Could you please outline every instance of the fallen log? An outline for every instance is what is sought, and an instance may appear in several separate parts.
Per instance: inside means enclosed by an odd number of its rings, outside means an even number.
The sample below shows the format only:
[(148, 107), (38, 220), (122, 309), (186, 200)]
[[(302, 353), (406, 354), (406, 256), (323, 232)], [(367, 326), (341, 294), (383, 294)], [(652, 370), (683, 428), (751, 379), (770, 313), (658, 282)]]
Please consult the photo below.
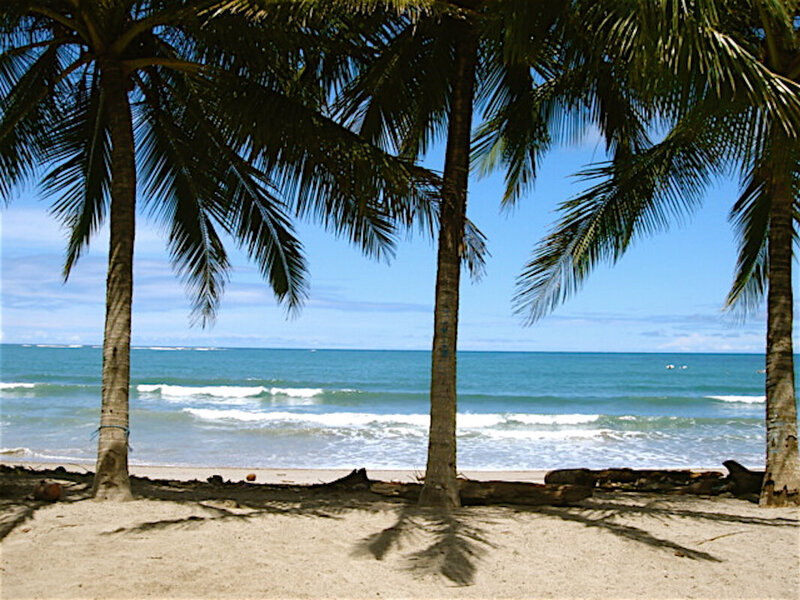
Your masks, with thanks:
[(546, 484), (568, 484), (594, 487), (597, 479), (597, 472), (584, 468), (578, 469), (561, 469), (548, 472), (545, 476), (544, 480)]
[[(498, 504), (529, 505), (544, 505), (559, 506), (573, 504), (592, 495), (592, 489), (587, 486), (548, 484), (540, 484), (523, 482), (489, 481), (459, 480), (461, 502), (463, 506)], [(422, 487), (421, 483), (375, 482), (370, 487), (370, 491), (380, 495), (404, 498), (414, 501), (418, 500)]]
[(728, 469), (729, 474), (727, 479), (729, 483), (729, 491), (737, 496), (741, 496), (760, 493), (764, 476), (764, 471), (752, 471), (733, 460), (728, 460), (722, 463)]
[(379, 495), (391, 497), (397, 497), (407, 499), (414, 501), (418, 500), (422, 489), (422, 484), (416, 483), (407, 483), (393, 482), (375, 481), (369, 488), (371, 492)]
[(522, 505), (545, 505), (560, 506), (573, 504), (592, 495), (592, 488), (588, 486), (560, 484), (540, 484), (524, 482), (489, 481), (481, 481), (463, 480), (460, 486), (460, 496), (463, 505), (509, 504)]
[(689, 470), (653, 469), (642, 469), (618, 468), (616, 469), (607, 469), (598, 471), (596, 475), (598, 485), (602, 486), (607, 485), (633, 483), (651, 484), (656, 483), (678, 485), (687, 485), (703, 478), (710, 477), (721, 477), (721, 473), (713, 472), (694, 472)]
[(595, 486), (607, 490), (619, 490), (687, 494), (710, 495), (721, 493), (726, 490), (726, 480), (719, 471), (698, 472), (685, 470), (613, 468), (600, 470), (580, 469), (565, 469), (552, 471), (546, 474), (545, 482), (549, 484), (567, 484)]
[(332, 488), (344, 490), (366, 490), (374, 482), (368, 477), (365, 467), (359, 469), (355, 469), (347, 475), (331, 482), (321, 484), (311, 485), (312, 488), (322, 487), (327, 488)]

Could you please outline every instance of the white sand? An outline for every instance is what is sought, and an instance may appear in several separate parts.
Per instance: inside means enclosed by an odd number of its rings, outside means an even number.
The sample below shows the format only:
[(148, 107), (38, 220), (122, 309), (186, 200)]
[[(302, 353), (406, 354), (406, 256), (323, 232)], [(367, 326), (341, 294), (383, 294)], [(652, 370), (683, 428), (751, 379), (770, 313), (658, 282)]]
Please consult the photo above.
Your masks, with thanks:
[[(577, 508), (471, 507), (445, 519), (406, 504), (299, 493), (279, 499), (240, 495), (233, 485), (228, 498), (205, 499), (182, 487), (185, 498), (168, 500), (147, 498), (125, 503), (104, 503), (87, 500), (61, 502), (41, 507), (2, 541), (1, 598), (407, 598), (800, 598), (798, 510), (764, 509), (737, 499), (600, 493)], [(136, 466), (133, 471), (160, 478), (201, 479), (217, 473), (227, 479), (240, 480), (247, 470), (145, 468)], [(329, 481), (346, 472), (257, 470), (258, 481)], [(528, 481), (541, 474), (527, 473)]]

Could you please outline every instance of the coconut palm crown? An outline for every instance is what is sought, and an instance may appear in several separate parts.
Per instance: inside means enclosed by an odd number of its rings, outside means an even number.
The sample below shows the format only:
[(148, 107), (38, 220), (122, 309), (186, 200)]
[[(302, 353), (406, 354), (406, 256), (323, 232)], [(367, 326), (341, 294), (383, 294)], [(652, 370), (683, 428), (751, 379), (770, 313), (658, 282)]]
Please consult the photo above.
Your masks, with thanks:
[(588, 124), (597, 124), (613, 152), (632, 152), (644, 144), (647, 109), (628, 90), (617, 66), (608, 64), (603, 54), (595, 51), (580, 16), (579, 3), (567, 0), (545, 3), (516, 0), (434, 0), (426, 2), (364, 2), (366, 12), (385, 10), (383, 28), (369, 46), (375, 50), (358, 64), (357, 77), (343, 86), (339, 115), (368, 140), (410, 159), (422, 157), (436, 140), (445, 139), (445, 161), (442, 180), (431, 379), (431, 419), (427, 469), (420, 503), (448, 508), (460, 504), (456, 474), (456, 360), (460, 274), (459, 255), (464, 242), (469, 174), (503, 168), (507, 177), (503, 203), (511, 204), (531, 189), (542, 156), (553, 146), (580, 138)]
[(347, 67), (336, 60), (324, 62), (326, 32), (336, 31), (336, 21), (312, 24), (292, 4), (274, 7), (273, 18), (256, 21), (225, 9), (231, 2), (170, 0), (4, 0), (0, 8), (0, 194), (7, 203), (21, 184), (35, 179), (53, 199), (52, 212), (70, 232), (64, 269), (65, 279), (98, 228), (106, 221), (111, 225), (103, 354), (102, 403), (94, 493), (98, 498), (123, 499), (130, 497), (127, 464), (129, 424), (128, 407), (134, 236), (137, 204), (164, 229), (173, 266), (187, 286), (195, 319), (203, 324), (214, 318), (230, 266), (223, 240), (228, 235), (249, 255), (284, 306), (296, 311), (307, 294), (304, 256), (291, 222), (295, 216), (314, 218), (374, 256), (390, 256), (398, 225), (408, 225), (416, 215), (432, 219), (432, 178), (426, 173), (371, 146), (324, 115), (326, 73)]
[[(797, 421), (792, 342), (792, 249), (797, 237), (800, 190), (800, 32), (797, 1), (765, 2), (743, 0), (734, 2), (653, 2), (634, 7), (619, 3), (619, 17), (603, 14), (604, 23), (618, 22), (623, 13), (629, 23), (623, 32), (608, 28), (598, 42), (612, 56), (624, 57), (657, 86), (641, 86), (656, 104), (667, 133), (659, 143), (646, 145), (633, 154), (585, 171), (585, 178), (596, 183), (581, 195), (562, 203), (560, 222), (536, 250), (518, 282), (517, 309), (530, 322), (542, 317), (571, 295), (600, 261), (616, 262), (638, 237), (665, 229), (671, 221), (689, 216), (701, 203), (705, 189), (716, 177), (733, 173), (740, 179), (742, 192), (729, 213), (739, 240), (739, 256), (727, 306), (751, 313), (767, 293), (766, 400), (766, 470), (761, 499), (762, 506), (800, 505), (800, 467), (797, 443)], [(666, 18), (682, 23), (683, 38), (652, 34)], [(645, 59), (636, 59), (635, 48), (649, 49)], [(601, 20), (596, 20), (596, 31), (602, 31)]]

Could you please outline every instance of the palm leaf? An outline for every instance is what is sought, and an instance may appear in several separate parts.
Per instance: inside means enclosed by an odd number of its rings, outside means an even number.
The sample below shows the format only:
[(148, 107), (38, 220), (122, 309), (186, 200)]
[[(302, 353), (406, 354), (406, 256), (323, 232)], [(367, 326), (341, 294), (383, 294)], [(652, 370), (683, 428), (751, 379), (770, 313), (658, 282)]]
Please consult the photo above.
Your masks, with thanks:
[(561, 205), (559, 211), (562, 215), (554, 229), (537, 248), (518, 280), (514, 303), (516, 312), (530, 322), (537, 320), (550, 312), (574, 292), (594, 267), (601, 261), (616, 262), (638, 236), (649, 235), (666, 229), (674, 219), (682, 220), (698, 207), (711, 176), (720, 172), (723, 166), (721, 151), (708, 129), (702, 129), (701, 110), (671, 132), (663, 142), (643, 152), (626, 156), (618, 156), (615, 161), (585, 171), (580, 175), (588, 180), (603, 180), (585, 192)]
[(109, 199), (111, 173), (110, 168), (111, 149), (102, 91), (98, 83), (98, 75), (95, 71), (91, 78), (90, 89), (80, 88), (76, 96), (75, 105), (51, 139), (53, 145), (64, 160), (43, 178), (43, 187), (48, 194), (57, 197), (50, 210), (62, 222), (70, 233), (63, 272), (66, 281), (72, 268), (88, 245), (91, 237), (102, 224)]

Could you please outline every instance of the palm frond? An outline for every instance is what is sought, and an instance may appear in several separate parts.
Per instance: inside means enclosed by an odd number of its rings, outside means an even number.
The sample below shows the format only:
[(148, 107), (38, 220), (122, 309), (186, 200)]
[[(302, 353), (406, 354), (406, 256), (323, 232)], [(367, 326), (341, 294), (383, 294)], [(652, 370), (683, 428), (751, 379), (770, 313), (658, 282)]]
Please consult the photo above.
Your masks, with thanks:
[[(742, 191), (730, 212), (729, 219), (733, 225), (739, 247), (734, 280), (726, 301), (726, 309), (733, 311), (742, 319), (753, 313), (760, 307), (768, 286), (768, 242), (771, 199), (776, 195), (775, 186), (781, 181), (788, 181), (794, 200), (794, 239), (796, 244), (800, 238), (800, 158), (796, 148), (785, 147), (771, 148), (745, 173)], [(783, 154), (785, 160), (763, 160), (776, 150)]]
[(452, 51), (453, 41), (450, 29), (437, 20), (425, 19), (419, 23), (407, 22), (401, 23), (398, 31), (388, 37), (383, 46), (376, 49), (377, 58), (361, 71), (353, 83), (342, 91), (337, 104), (337, 115), (347, 124), (353, 127), (366, 139), (389, 151), (399, 151), (402, 156), (413, 160), (427, 151), (432, 141), (445, 133), (449, 89), (452, 77)]
[(695, 210), (711, 177), (720, 171), (723, 163), (714, 139), (705, 136), (694, 120), (689, 119), (676, 128), (660, 144), (637, 154), (616, 157), (615, 161), (585, 171), (580, 175), (587, 180), (603, 180), (585, 192), (561, 205), (559, 211), (562, 216), (553, 231), (539, 244), (518, 280), (514, 301), (515, 311), (530, 323), (543, 317), (574, 293), (595, 266), (602, 261), (616, 262), (636, 238), (665, 230), (674, 219), (681, 220)]
[(156, 72), (151, 72), (139, 79), (139, 87), (148, 101), (141, 106), (142, 115), (141, 124), (137, 131), (138, 166), (142, 176), (145, 204), (169, 232), (168, 241), (173, 268), (181, 275), (193, 304), (193, 319), (203, 325), (213, 321), (227, 278), (230, 264), (222, 242), (213, 225), (213, 220), (224, 221), (227, 210), (227, 206), (219, 206), (216, 195), (219, 184), (215, 179), (219, 169), (214, 167), (218, 159), (208, 141), (187, 118), (186, 110), (167, 93), (168, 87)]
[(462, 253), (462, 263), (467, 269), (473, 282), (479, 282), (485, 273), (486, 267), (486, 258), (490, 256), (486, 244), (486, 237), (471, 220), (467, 219), (465, 223), (464, 242)]
[(285, 204), (269, 193), (264, 185), (246, 164), (230, 165), (229, 178), (225, 186), (229, 191), (232, 209), (226, 218), (231, 231), (268, 281), (278, 300), (285, 301), (289, 312), (296, 312), (308, 295), (305, 277), (306, 265), (301, 244), (295, 235)]
[(768, 182), (757, 170), (751, 170), (743, 190), (730, 213), (730, 219), (733, 224), (739, 243), (739, 248), (734, 281), (726, 301), (726, 308), (739, 310), (743, 316), (755, 310), (760, 305), (767, 287), (768, 261), (767, 242), (769, 227), (769, 214), (770, 196)]
[(102, 224), (109, 201), (111, 174), (111, 147), (102, 89), (100, 88), (98, 75), (95, 70), (88, 89), (78, 88), (74, 107), (51, 138), (51, 143), (56, 150), (51, 153), (54, 158), (59, 157), (64, 159), (44, 177), (42, 184), (45, 191), (56, 198), (50, 211), (62, 222), (70, 233), (63, 271), (64, 280), (68, 279), (72, 268), (88, 245), (91, 237)]
[[(337, 234), (346, 236), (373, 257), (391, 256), (397, 227), (429, 222), (438, 183), (434, 175), (408, 161), (394, 157), (367, 143), (353, 132), (286, 95), (253, 82), (241, 82), (234, 94), (219, 100), (226, 106), (236, 105), (236, 111), (226, 111), (228, 127), (251, 154), (259, 158), (260, 166), (271, 175), (274, 185), (295, 204), (297, 215), (312, 217)], [(263, 114), (281, 114), (281, 128), (260, 125)]]
[(36, 167), (47, 160), (49, 147), (48, 132), (62, 119), (58, 104), (50, 93), (63, 68), (60, 60), (58, 47), (51, 47), (44, 50), (34, 59), (24, 55), (17, 56), (6, 62), (4, 84), (9, 91), (0, 101), (0, 195), (7, 202), (12, 189), (23, 179), (33, 174)]

